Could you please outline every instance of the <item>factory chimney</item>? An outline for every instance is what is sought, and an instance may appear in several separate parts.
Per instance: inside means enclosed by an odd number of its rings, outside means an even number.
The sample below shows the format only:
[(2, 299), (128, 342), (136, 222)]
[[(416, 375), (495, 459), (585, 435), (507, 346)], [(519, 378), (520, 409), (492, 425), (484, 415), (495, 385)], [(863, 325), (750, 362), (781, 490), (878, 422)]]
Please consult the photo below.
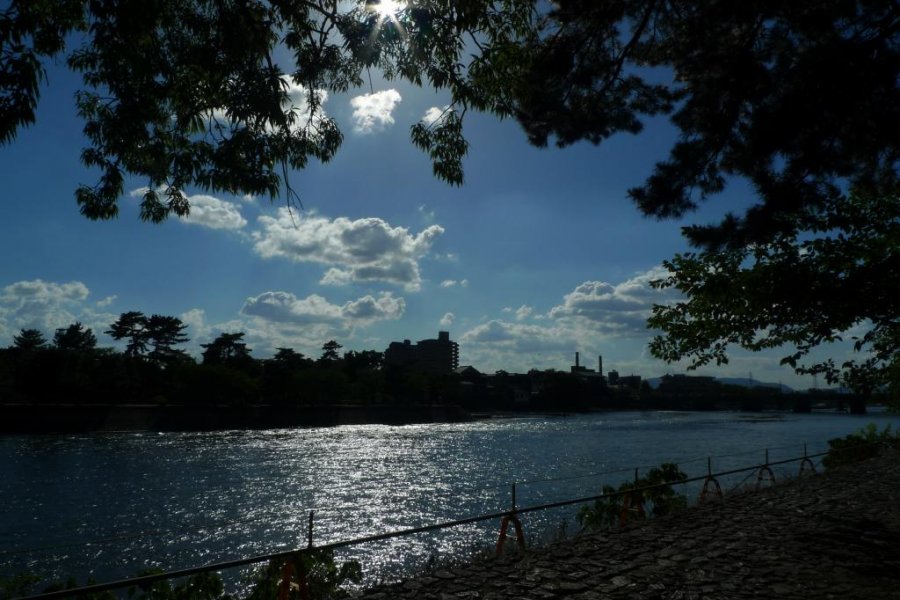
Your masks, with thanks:
[(575, 364), (576, 369), (580, 366), (579, 363), (579, 352), (576, 351)]
[(598, 373), (602, 378), (603, 372), (603, 364), (602, 355), (598, 355)]

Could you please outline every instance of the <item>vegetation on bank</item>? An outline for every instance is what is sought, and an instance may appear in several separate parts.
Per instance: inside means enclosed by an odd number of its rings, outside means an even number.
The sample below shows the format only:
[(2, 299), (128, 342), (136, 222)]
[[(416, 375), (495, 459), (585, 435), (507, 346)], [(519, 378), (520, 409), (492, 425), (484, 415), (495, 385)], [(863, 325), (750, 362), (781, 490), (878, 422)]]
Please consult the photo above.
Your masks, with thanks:
[(842, 438), (835, 438), (828, 441), (829, 451), (822, 461), (823, 466), (827, 469), (831, 469), (842, 466), (857, 463), (875, 457), (885, 447), (892, 447), (900, 451), (900, 431), (892, 433), (890, 424), (880, 431), (874, 423), (870, 423), (858, 432), (850, 434)]
[[(127, 588), (127, 599), (132, 600), (297, 600), (301, 597), (298, 593), (297, 583), (302, 575), (309, 593), (308, 600), (331, 600), (349, 597), (348, 585), (362, 582), (361, 567), (357, 561), (349, 561), (339, 564), (330, 551), (315, 550), (301, 553), (289, 559), (272, 561), (254, 571), (243, 584), (244, 592), (232, 594), (226, 592), (221, 576), (214, 572), (199, 573), (177, 581), (164, 580)], [(39, 578), (31, 574), (16, 576), (8, 579), (0, 578), (0, 600), (11, 600), (32, 594), (56, 592), (79, 587), (77, 581), (71, 578), (65, 582), (56, 582), (39, 588)], [(114, 600), (119, 596), (114, 592), (108, 591), (79, 596), (79, 600)], [(162, 573), (161, 569), (143, 571), (140, 576)], [(284, 586), (285, 576), (293, 584), (289, 590)], [(89, 579), (85, 585), (96, 583)]]
[(273, 358), (256, 359), (244, 340), (244, 332), (223, 333), (204, 347), (199, 361), (178, 347), (188, 341), (185, 324), (175, 317), (131, 312), (123, 313), (106, 333), (125, 344), (124, 351), (97, 347), (96, 336), (79, 322), (58, 330), (49, 342), (40, 331), (27, 328), (14, 337), (13, 346), (0, 350), (0, 400), (4, 403), (49, 404), (126, 404), (227, 405), (267, 404), (286, 406), (311, 404), (437, 401), (446, 395), (447, 378), (385, 368), (381, 351), (341, 352), (341, 345), (332, 339), (324, 343), (320, 357), (310, 358), (290, 348), (278, 348)]
[(124, 349), (100, 348), (92, 330), (77, 322), (57, 330), (49, 342), (39, 330), (23, 329), (14, 337), (12, 346), (0, 350), (0, 404), (48, 405), (52, 404), (101, 405), (142, 404), (188, 406), (227, 406), (268, 405), (278, 407), (292, 407), (352, 404), (385, 404), (403, 406), (422, 404), (456, 404), (471, 410), (531, 410), (576, 411), (597, 407), (597, 386), (590, 386), (565, 372), (537, 371), (525, 376), (538, 392), (528, 394), (524, 404), (517, 400), (521, 377), (498, 371), (488, 387), (482, 382), (474, 386), (456, 373), (437, 373), (386, 364), (382, 351), (370, 350), (341, 352), (342, 346), (335, 340), (325, 341), (319, 357), (307, 357), (291, 348), (278, 348), (272, 358), (254, 358), (242, 332), (224, 332), (203, 347), (199, 360), (181, 348), (188, 340), (185, 323), (175, 317), (130, 311), (122, 314), (105, 333), (123, 344)]
[(595, 500), (593, 504), (581, 508), (577, 515), (577, 519), (584, 529), (601, 529), (616, 526), (626, 521), (643, 520), (650, 516), (655, 517), (663, 516), (687, 507), (687, 496), (677, 493), (669, 483), (685, 481), (688, 477), (673, 463), (664, 463), (659, 466), (652, 468), (645, 476), (621, 483), (617, 489), (607, 484), (602, 487), (602, 494), (612, 496)]

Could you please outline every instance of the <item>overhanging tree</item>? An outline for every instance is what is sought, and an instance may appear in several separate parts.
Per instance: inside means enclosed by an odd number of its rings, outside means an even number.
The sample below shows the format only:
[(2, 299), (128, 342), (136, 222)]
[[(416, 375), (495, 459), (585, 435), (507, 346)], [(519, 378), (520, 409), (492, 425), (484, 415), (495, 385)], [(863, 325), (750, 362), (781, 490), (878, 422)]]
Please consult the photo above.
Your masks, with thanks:
[[(9, 142), (20, 127), (33, 121), (45, 61), (65, 51), (66, 39), (78, 40), (65, 60), (84, 77), (85, 89), (76, 97), (88, 142), (82, 160), (103, 172), (97, 185), (76, 191), (81, 211), (90, 218), (114, 217), (126, 172), (147, 179), (141, 217), (155, 222), (190, 210), (183, 190), (189, 186), (229, 192), (293, 196), (286, 175), (311, 159), (329, 160), (342, 140), (335, 123), (321, 112), (321, 91), (343, 92), (363, 84), (369, 71), (447, 92), (450, 106), (441, 119), (412, 126), (412, 141), (432, 157), (435, 173), (453, 184), (462, 182), (463, 119), (470, 108), (519, 120), (533, 144), (599, 143), (618, 132), (639, 133), (647, 116), (668, 115), (680, 134), (669, 155), (630, 196), (644, 214), (660, 218), (683, 216), (739, 178), (750, 183), (758, 203), (717, 223), (684, 229), (696, 252), (673, 259), (673, 284), (699, 303), (656, 312), (653, 324), (664, 332), (653, 350), (667, 361), (687, 357), (704, 364), (709, 347), (719, 360), (731, 343), (748, 347), (797, 343), (799, 352), (839, 335), (845, 323), (862, 327), (859, 350), (888, 358), (873, 365), (885, 380), (896, 352), (897, 308), (877, 322), (861, 302), (791, 293), (790, 253), (809, 252), (807, 239), (839, 240), (843, 252), (862, 256), (840, 267), (840, 278), (873, 290), (879, 281), (896, 296), (896, 283), (867, 268), (871, 259), (896, 271), (896, 247), (887, 236), (887, 254), (871, 255), (856, 227), (839, 218), (843, 210), (855, 211), (852, 194), (885, 203), (877, 212), (890, 222), (897, 221), (897, 177), (900, 147), (900, 5), (890, 0), (713, 1), (690, 3), (661, 0), (560, 0), (412, 0), (393, 15), (384, 14), (378, 1), (203, 0), (142, 2), (86, 0), (13, 0), (0, 18), (0, 140)], [(745, 323), (749, 308), (724, 301), (742, 294), (751, 278), (774, 291), (757, 297), (756, 308), (776, 300), (785, 303), (761, 312), (774, 320)], [(808, 276), (835, 274), (826, 254), (815, 251), (800, 266)], [(722, 307), (705, 313), (700, 304), (722, 298)], [(826, 315), (821, 323), (810, 323), (809, 311)], [(290, 55), (290, 67), (276, 61), (278, 53)], [(819, 365), (836, 378), (838, 370)]]
[[(842, 383), (866, 395), (885, 384), (900, 383), (900, 236), (900, 186), (890, 190), (854, 190), (846, 200), (835, 198), (821, 209), (804, 213), (805, 231), (780, 234), (767, 243), (678, 255), (665, 263), (672, 275), (654, 284), (658, 287), (672, 287), (684, 293), (686, 300), (670, 305), (655, 307), (649, 325), (665, 332), (651, 340), (650, 350), (658, 357), (672, 361), (688, 357), (692, 369), (709, 363), (728, 363), (726, 348), (730, 344), (756, 351), (784, 346), (791, 350), (781, 361), (802, 373), (824, 374), (829, 383)], [(806, 357), (820, 345), (844, 339), (852, 340), (855, 350), (862, 352), (859, 358), (837, 361), (833, 358), (812, 361)]]

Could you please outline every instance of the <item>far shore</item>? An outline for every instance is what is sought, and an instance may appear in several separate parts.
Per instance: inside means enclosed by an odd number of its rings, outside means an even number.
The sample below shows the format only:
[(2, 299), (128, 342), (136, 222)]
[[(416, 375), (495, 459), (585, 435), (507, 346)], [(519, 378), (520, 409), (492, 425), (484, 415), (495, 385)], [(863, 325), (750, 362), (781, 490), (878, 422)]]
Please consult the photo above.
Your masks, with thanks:
[(367, 404), (311, 405), (290, 407), (271, 405), (230, 406), (226, 405), (163, 405), (141, 404), (103, 405), (88, 404), (14, 405), (0, 405), (0, 433), (76, 433), (100, 431), (206, 431), (244, 429), (263, 429), (302, 426), (328, 426), (366, 424), (402, 425), (406, 424), (467, 421), (473, 418), (459, 406), (446, 404), (420, 405), (387, 405)]
[[(615, 407), (576, 411), (518, 410), (496, 410), (468, 411), (455, 404), (349, 404), (284, 406), (259, 404), (242, 406), (223, 405), (89, 404), (58, 403), (54, 404), (0, 404), (0, 434), (78, 433), (128, 431), (208, 431), (246, 429), (268, 429), (284, 427), (319, 427), (368, 424), (401, 425), (468, 422), (478, 420), (532, 417), (563, 417), (581, 413), (632, 410), (682, 410), (656, 407)], [(749, 414), (793, 414), (789, 409), (760, 411), (741, 411)], [(819, 414), (844, 414), (830, 408), (811, 411)], [(718, 410), (732, 411), (729, 407)]]

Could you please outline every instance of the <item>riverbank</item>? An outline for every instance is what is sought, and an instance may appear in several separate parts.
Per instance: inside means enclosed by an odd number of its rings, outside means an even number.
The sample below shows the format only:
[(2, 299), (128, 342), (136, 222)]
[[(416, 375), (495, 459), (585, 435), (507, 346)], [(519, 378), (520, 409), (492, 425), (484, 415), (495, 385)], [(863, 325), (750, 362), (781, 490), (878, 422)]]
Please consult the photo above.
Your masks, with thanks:
[[(240, 406), (228, 405), (87, 404), (60, 403), (56, 404), (0, 404), (0, 434), (80, 433), (126, 431), (215, 431), (269, 429), (291, 427), (325, 427), (345, 425), (397, 425), (451, 423), (496, 419), (565, 417), (595, 413), (627, 412), (639, 409), (610, 408), (576, 411), (558, 411), (536, 410), (471, 412), (455, 404), (341, 404), (282, 406), (261, 404)], [(796, 411), (775, 409), (764, 412), (768, 415), (785, 415)], [(747, 411), (717, 409), (679, 412), (743, 412)], [(642, 407), (644, 411), (673, 412), (669, 409)], [(838, 414), (833, 410), (815, 410), (807, 413)]]
[(892, 452), (866, 462), (754, 492), (732, 495), (723, 500), (622, 530), (586, 534), (517, 556), (494, 559), (409, 580), (389, 587), (372, 590), (361, 596), (363, 600), (537, 599), (570, 598), (574, 600), (636, 599), (849, 598), (900, 598), (900, 454)]

